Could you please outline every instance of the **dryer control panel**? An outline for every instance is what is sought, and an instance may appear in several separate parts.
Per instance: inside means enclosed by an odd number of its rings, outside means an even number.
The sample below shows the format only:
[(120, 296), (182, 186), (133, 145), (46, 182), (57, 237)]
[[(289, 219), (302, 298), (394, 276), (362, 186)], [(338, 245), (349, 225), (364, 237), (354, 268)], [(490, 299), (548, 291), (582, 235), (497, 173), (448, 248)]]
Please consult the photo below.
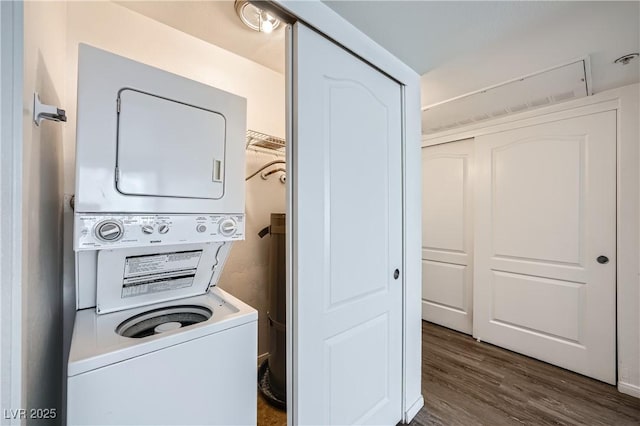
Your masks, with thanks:
[(201, 215), (190, 214), (176, 215), (123, 215), (101, 214), (76, 214), (74, 219), (74, 251), (129, 247), (211, 242), (244, 240), (244, 214), (228, 215), (205, 214)]

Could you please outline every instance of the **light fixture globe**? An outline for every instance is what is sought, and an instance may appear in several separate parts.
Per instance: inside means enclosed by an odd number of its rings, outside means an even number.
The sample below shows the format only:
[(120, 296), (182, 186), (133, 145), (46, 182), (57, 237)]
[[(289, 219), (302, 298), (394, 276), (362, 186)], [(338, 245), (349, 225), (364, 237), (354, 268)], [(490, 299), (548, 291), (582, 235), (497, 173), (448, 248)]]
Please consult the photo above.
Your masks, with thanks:
[(259, 8), (252, 4), (247, 0), (235, 0), (234, 6), (237, 14), (242, 22), (249, 28), (255, 31), (269, 33), (278, 28), (280, 21), (268, 12)]

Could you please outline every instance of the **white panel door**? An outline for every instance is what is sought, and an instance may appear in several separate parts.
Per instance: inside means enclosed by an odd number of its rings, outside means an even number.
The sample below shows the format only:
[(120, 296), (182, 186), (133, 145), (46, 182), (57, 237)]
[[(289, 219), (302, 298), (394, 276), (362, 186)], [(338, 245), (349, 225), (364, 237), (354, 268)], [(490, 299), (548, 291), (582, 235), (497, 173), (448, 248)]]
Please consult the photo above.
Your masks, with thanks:
[(616, 113), (610, 111), (478, 137), (475, 149), (477, 174), (475, 216), (474, 337), (612, 384), (616, 382), (615, 274), (616, 254)]
[(423, 273), (422, 296), (422, 319), (469, 334), (472, 334), (473, 274), (473, 221), (472, 208), (473, 202), (471, 170), (473, 155), (473, 139), (422, 148), (422, 186), (423, 190), (422, 207), (422, 269)]
[(293, 204), (292, 240), (293, 250), (293, 425), (395, 424), (402, 419), (401, 394), (402, 374), (402, 205), (401, 156), (402, 145), (401, 104), (402, 89), (399, 84), (325, 38), (300, 24), (295, 24), (293, 37), (294, 135), (291, 151), (294, 166), (291, 193)]

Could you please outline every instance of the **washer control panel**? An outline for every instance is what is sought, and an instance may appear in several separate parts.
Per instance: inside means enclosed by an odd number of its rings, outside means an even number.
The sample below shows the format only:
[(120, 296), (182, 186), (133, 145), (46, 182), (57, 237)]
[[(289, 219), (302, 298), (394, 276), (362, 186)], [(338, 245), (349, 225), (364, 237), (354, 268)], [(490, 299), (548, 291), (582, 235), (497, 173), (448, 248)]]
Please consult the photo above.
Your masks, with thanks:
[(74, 250), (93, 250), (107, 247), (111, 248), (207, 242), (244, 240), (244, 214), (230, 215), (123, 215), (89, 214), (75, 214), (74, 223)]

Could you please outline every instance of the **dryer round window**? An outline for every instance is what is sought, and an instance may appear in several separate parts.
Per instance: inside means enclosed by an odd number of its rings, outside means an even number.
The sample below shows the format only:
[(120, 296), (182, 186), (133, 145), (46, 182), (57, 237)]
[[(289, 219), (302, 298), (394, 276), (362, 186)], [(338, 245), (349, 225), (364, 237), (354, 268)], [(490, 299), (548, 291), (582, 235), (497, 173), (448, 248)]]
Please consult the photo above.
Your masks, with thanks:
[(211, 310), (205, 307), (194, 305), (181, 305), (151, 310), (134, 316), (124, 321), (116, 328), (116, 332), (124, 337), (137, 338), (142, 338), (186, 327), (206, 321), (211, 318), (212, 314)]

